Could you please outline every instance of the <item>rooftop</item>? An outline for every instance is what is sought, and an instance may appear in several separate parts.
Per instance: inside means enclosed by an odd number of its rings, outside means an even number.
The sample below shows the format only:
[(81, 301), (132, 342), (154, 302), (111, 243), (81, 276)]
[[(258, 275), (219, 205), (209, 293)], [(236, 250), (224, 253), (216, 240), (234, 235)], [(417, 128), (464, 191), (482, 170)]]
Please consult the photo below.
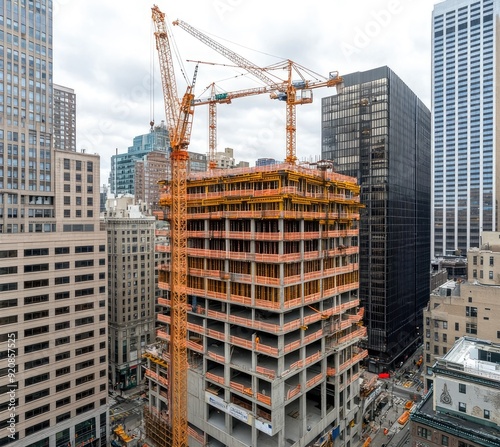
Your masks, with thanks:
[(488, 378), (500, 382), (500, 344), (496, 344), (489, 341), (466, 337), (462, 337), (461, 339), (457, 340), (452, 349), (443, 357), (437, 360), (438, 365), (449, 369), (459, 370), (469, 374)]
[(500, 431), (498, 427), (490, 426), (468, 419), (462, 418), (457, 415), (450, 414), (442, 412), (436, 412), (433, 408), (433, 389), (431, 389), (419, 404), (416, 411), (411, 414), (411, 420), (433, 427), (442, 431), (456, 436), (465, 438), (478, 444), (484, 446), (496, 447), (500, 446)]

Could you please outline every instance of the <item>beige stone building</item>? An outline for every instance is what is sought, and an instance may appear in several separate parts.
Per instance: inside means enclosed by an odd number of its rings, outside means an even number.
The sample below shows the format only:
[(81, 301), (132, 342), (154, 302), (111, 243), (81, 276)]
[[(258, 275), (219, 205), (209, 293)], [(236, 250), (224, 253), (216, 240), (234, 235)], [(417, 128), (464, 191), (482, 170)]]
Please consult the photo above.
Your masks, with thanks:
[(17, 196), (23, 210), (22, 225), (32, 233), (15, 233), (3, 236), (0, 248), (0, 348), (3, 373), (0, 378), (0, 419), (2, 426), (0, 445), (16, 440), (14, 444), (22, 447), (71, 445), (99, 446), (107, 444), (107, 379), (106, 240), (99, 221), (99, 156), (67, 151), (52, 151), (53, 184), (56, 190), (49, 194), (38, 191), (23, 191)]
[(155, 339), (155, 292), (156, 288), (155, 275), (156, 262), (154, 249), (155, 241), (156, 218), (151, 215), (145, 204), (137, 204), (132, 194), (108, 199), (104, 221), (107, 234), (109, 288), (108, 292), (109, 316), (109, 379), (118, 389), (127, 390), (139, 386), (143, 378), (141, 359), (144, 347)]
[(449, 281), (438, 288), (431, 293), (429, 303), (423, 314), (424, 374), (425, 378), (424, 383), (427, 389), (432, 381), (432, 367), (436, 360), (446, 354), (460, 337), (467, 336), (495, 342), (500, 341), (500, 327), (498, 323), (498, 315), (500, 311), (500, 232), (483, 232), (482, 237), (482, 244), (480, 248), (473, 248), (468, 251), (468, 281)]
[(439, 358), (434, 366), (434, 381), (433, 388), (410, 414), (410, 446), (415, 447), (496, 447), (500, 445), (500, 414), (498, 404), (500, 377), (500, 344), (468, 337), (461, 337), (444, 357)]

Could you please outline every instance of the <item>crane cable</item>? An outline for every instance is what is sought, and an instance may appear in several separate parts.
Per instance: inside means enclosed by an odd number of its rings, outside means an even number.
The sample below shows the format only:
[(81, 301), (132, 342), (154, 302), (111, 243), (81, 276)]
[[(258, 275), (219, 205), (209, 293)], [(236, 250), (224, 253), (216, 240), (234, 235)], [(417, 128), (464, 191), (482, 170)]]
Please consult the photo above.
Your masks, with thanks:
[(155, 57), (155, 47), (156, 43), (153, 39), (154, 34), (153, 30), (154, 26), (151, 21), (150, 28), (150, 46), (151, 50), (150, 57), (150, 121), (151, 131), (153, 131), (155, 121), (154, 116), (154, 97), (155, 93), (154, 91), (155, 83), (155, 79), (154, 75), (155, 67), (154, 63)]

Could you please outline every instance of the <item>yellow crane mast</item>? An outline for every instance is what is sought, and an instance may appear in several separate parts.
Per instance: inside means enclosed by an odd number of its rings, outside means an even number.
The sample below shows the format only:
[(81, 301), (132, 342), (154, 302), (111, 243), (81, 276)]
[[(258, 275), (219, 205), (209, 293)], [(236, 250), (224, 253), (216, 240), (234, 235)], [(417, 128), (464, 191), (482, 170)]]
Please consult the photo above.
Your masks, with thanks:
[[(239, 67), (245, 69), (267, 85), (274, 93), (270, 96), (275, 99), (286, 101), (286, 157), (285, 161), (295, 165), (297, 160), (296, 153), (296, 105), (312, 103), (312, 89), (322, 87), (342, 86), (343, 78), (339, 76), (338, 72), (330, 72), (329, 78), (317, 79), (312, 81), (306, 80), (302, 74), (304, 72), (313, 73), (298, 64), (290, 60), (285, 61), (283, 68), (287, 71), (287, 81), (277, 81), (263, 72), (267, 69), (259, 67), (240, 55), (219, 43), (182, 20), (175, 20), (173, 24), (179, 26), (193, 36), (230, 60)], [(299, 74), (300, 80), (294, 82), (293, 77), (294, 73)]]
[(155, 4), (152, 9), (152, 17), (155, 29), (154, 33), (159, 60), (164, 98), (167, 127), (171, 146), (171, 202), (159, 204), (170, 206), (171, 246), (171, 275), (170, 294), (171, 302), (169, 396), (169, 417), (172, 434), (172, 447), (188, 447), (187, 392), (187, 295), (186, 291), (187, 285), (187, 163), (189, 157), (187, 151), (190, 140), (194, 109), (192, 104), (194, 97), (193, 91), (196, 75), (180, 100), (178, 96), (173, 62), (165, 20), (165, 15)]

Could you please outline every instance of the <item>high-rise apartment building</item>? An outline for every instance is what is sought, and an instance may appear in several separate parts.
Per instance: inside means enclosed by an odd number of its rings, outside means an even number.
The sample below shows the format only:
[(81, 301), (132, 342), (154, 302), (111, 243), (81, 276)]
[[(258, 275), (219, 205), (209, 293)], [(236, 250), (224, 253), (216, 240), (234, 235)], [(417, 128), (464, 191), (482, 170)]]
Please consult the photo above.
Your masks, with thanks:
[[(141, 202), (145, 204), (152, 210), (157, 210), (160, 208), (158, 204), (161, 190), (158, 185), (159, 181), (169, 180), (171, 178), (170, 165), (170, 153), (154, 151), (148, 153), (141, 159), (135, 161), (135, 186), (134, 184), (135, 191), (134, 195), (137, 203)], [(207, 156), (203, 154), (188, 151), (188, 155), (187, 172), (207, 172)]]
[(482, 246), (469, 249), (468, 254), (468, 275), (469, 281), (450, 281), (431, 292), (429, 303), (423, 313), (424, 357), (425, 386), (428, 390), (432, 383), (433, 365), (438, 358), (443, 356), (450, 350), (457, 339), (463, 336), (475, 337), (485, 340), (490, 340), (496, 343), (500, 343), (500, 330), (497, 317), (500, 313), (500, 232), (483, 232), (481, 238)]
[[(311, 445), (322, 436), (340, 438), (346, 446), (359, 444), (361, 437), (362, 408), (359, 399), (361, 364), (368, 352), (357, 345), (366, 334), (358, 297), (358, 250), (359, 188), (355, 179), (336, 173), (279, 163), (274, 167), (238, 168), (191, 175), (187, 187), (188, 278), (187, 343), (189, 364), (187, 392), (190, 446), (260, 446)], [(171, 343), (170, 283), (171, 268), (169, 262), (159, 266), (159, 285), (165, 295), (157, 301), (162, 310), (158, 315), (158, 343), (146, 349), (149, 403), (145, 413), (146, 435), (158, 446), (169, 445), (168, 412), (169, 381), (172, 377), (168, 367)], [(157, 251), (168, 252), (175, 248), (158, 243)]]
[(441, 447), (445, 446), (468, 447), (496, 447), (500, 445), (500, 417), (498, 404), (500, 381), (500, 344), (471, 337), (462, 337), (456, 341), (451, 350), (445, 355), (437, 359), (434, 365), (434, 384), (431, 390), (410, 414), (411, 446)]
[(129, 147), (127, 152), (122, 154), (116, 154), (111, 157), (111, 168), (109, 180), (110, 188), (110, 193), (116, 196), (126, 194), (131, 194), (135, 195), (136, 175), (135, 176), (136, 161), (140, 161), (148, 154), (152, 152), (159, 152), (169, 154), (169, 149), (170, 145), (168, 132), (165, 124), (163, 121), (158, 125), (154, 126), (149, 133), (134, 137), (133, 141), (133, 145)]
[(54, 136), (52, 36), (52, 0), (0, 0), (0, 53), (0, 286), (0, 355), (2, 374), (0, 378), (0, 444), (27, 447), (73, 445), (97, 447), (107, 445), (107, 383), (106, 240), (99, 221), (99, 156), (54, 149)]
[(492, 0), (446, 0), (435, 5), (432, 20), (432, 77), (433, 127), (433, 169), (432, 244), (431, 252), (433, 256), (452, 254), (458, 251), (465, 255), (469, 247), (479, 247), (481, 231), (496, 231), (498, 226), (498, 202), (500, 194), (500, 184), (497, 180), (499, 171), (498, 164), (498, 151), (499, 145), (495, 119), (497, 114), (495, 94), (498, 89), (499, 70), (496, 49), (500, 43), (499, 24), (500, 2)]
[(145, 346), (155, 340), (155, 307), (156, 297), (155, 270), (156, 266), (154, 249), (155, 239), (156, 217), (147, 214), (147, 207), (135, 201), (133, 195), (108, 199), (104, 221), (108, 238), (108, 264), (109, 286), (108, 296), (109, 324), (109, 378), (111, 383), (116, 384), (119, 389), (126, 390), (137, 386), (143, 378), (142, 363), (142, 353)]
[(59, 85), (53, 84), (53, 139), (55, 148), (61, 150), (76, 151), (76, 96), (73, 89)]
[(365, 310), (365, 323), (368, 328), (368, 347), (370, 354), (370, 371), (377, 372), (392, 368), (394, 362), (414, 347), (420, 336), (419, 329), (423, 309), (429, 297), (430, 235), (430, 111), (393, 71), (385, 66), (366, 71), (345, 75), (343, 93), (325, 98), (322, 103), (322, 159), (333, 161), (336, 172), (358, 178), (361, 190), (360, 197), (364, 207), (361, 211), (360, 230), (360, 301)]
[(160, 189), (158, 185), (159, 181), (171, 178), (170, 167), (169, 153), (163, 152), (155, 151), (147, 154), (142, 159), (135, 162), (135, 199), (138, 204), (140, 202), (145, 204), (151, 209), (159, 209), (159, 205)]
[(224, 151), (219, 151), (215, 153), (215, 160), (217, 167), (222, 169), (233, 168), (235, 167), (234, 150), (235, 149), (229, 148), (225, 148)]

